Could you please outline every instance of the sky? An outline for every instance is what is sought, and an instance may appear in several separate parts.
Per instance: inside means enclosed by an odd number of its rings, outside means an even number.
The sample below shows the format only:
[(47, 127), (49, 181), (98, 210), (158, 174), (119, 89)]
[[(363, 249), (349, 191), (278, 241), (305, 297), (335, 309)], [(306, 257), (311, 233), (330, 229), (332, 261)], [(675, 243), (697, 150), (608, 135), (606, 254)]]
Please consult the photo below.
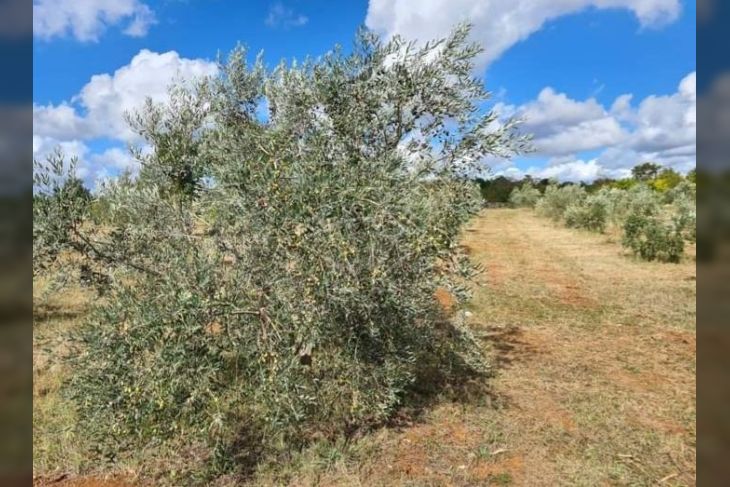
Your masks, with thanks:
[(466, 20), (473, 24), (472, 38), (485, 49), (477, 60), (474, 75), (482, 78), (492, 95), (491, 107), (503, 117), (519, 117), (524, 131), (533, 134), (533, 152), (508, 160), (485, 159), (493, 175), (549, 177), (574, 181), (627, 176), (634, 165), (650, 160), (685, 173), (696, 166), (696, 3), (691, 0), (357, 0), (335, 2), (324, 0), (239, 1), (221, 0), (33, 0), (33, 154), (40, 159), (57, 146), (80, 159), (80, 175), (90, 187), (100, 179), (138, 168), (126, 147), (142, 142), (128, 129), (122, 114), (139, 106), (147, 96), (164, 101), (167, 87), (176, 78), (216, 74), (216, 58), (242, 43), (254, 54), (263, 49), (266, 63), (320, 56), (337, 44), (349, 47), (358, 27), (364, 25), (386, 38), (397, 34), (420, 42), (445, 35), (455, 23)]

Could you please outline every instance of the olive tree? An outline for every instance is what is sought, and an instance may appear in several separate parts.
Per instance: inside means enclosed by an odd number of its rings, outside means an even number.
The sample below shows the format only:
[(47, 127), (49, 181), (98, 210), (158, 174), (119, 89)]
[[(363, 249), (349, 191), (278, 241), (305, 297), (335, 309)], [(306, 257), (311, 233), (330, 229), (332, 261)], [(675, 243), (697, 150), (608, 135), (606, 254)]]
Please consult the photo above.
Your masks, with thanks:
[[(220, 66), (219, 76), (176, 84), (166, 104), (149, 103), (129, 120), (153, 149), (136, 153), (143, 167), (136, 182), (109, 183), (99, 191), (106, 205), (104, 225), (84, 225), (84, 208), (73, 214), (69, 238), (53, 240), (54, 248), (68, 243), (108, 276), (109, 290), (77, 337), (76, 372), (66, 390), (78, 406), (79, 429), (92, 437), (100, 452), (118, 458), (144, 446), (154, 453), (163, 444), (184, 445), (221, 471), (237, 468), (273, 452), (299, 447), (315, 436), (331, 436), (376, 424), (390, 417), (428, 371), (478, 376), (489, 370), (478, 345), (459, 313), (449, 316), (432, 297), (442, 287), (462, 302), (467, 296), (468, 279), (474, 271), (457, 249), (459, 228), (480, 206), (476, 187), (465, 179), (487, 154), (503, 156), (522, 150), (526, 141), (515, 134), (515, 122), (499, 123), (495, 114), (478, 109), (489, 94), (471, 73), (478, 47), (467, 42), (468, 28), (462, 25), (445, 39), (418, 45), (396, 37), (386, 42), (363, 30), (349, 55), (337, 48), (320, 59), (266, 69), (261, 57), (249, 65), (245, 50), (238, 47)], [(63, 208), (63, 195), (50, 195), (49, 208)], [(48, 222), (36, 222), (43, 234)]]
[(548, 217), (555, 221), (559, 221), (563, 219), (565, 212), (570, 205), (581, 204), (587, 195), (585, 189), (580, 186), (573, 184), (567, 184), (560, 186), (553, 182), (547, 186), (542, 196), (536, 205), (536, 210), (540, 215)]
[(601, 233), (605, 231), (608, 215), (609, 202), (604, 193), (598, 192), (599, 193), (589, 195), (575, 203), (569, 205), (564, 212), (563, 216), (566, 226), (576, 228), (581, 228)]
[(509, 199), (510, 203), (515, 207), (525, 207), (534, 208), (541, 196), (540, 191), (528, 182), (524, 182), (521, 187), (514, 188), (510, 194)]

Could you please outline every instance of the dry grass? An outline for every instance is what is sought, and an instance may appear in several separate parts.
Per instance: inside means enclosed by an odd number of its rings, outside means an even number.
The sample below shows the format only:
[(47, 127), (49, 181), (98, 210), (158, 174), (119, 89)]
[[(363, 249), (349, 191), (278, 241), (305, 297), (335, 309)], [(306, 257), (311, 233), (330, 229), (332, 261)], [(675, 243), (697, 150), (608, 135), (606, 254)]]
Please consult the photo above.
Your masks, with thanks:
[(90, 298), (89, 294), (75, 288), (56, 294), (46, 294), (47, 282), (35, 282), (34, 287), (34, 296), (33, 365), (34, 471), (43, 473), (44, 477), (56, 477), (78, 472), (82, 468), (83, 459), (80, 454), (79, 440), (74, 433), (72, 426), (75, 420), (73, 405), (61, 396), (60, 388), (70, 372), (63, 359), (68, 353), (68, 336), (86, 312)]
[[(447, 393), (415, 421), (381, 429), (347, 442), (316, 444), (280, 465), (262, 465), (252, 485), (442, 486), (503, 485), (695, 485), (695, 323), (696, 269), (691, 257), (679, 265), (641, 262), (625, 254), (612, 237), (562, 228), (525, 210), (486, 210), (465, 233), (463, 241), (473, 259), (487, 267), (482, 283), (475, 289), (471, 319), (492, 355), (496, 373), (488, 394), (459, 397)], [(58, 382), (66, 373), (51, 356), (63, 350), (63, 336), (78, 318), (68, 311), (82, 307), (83, 296), (65, 296), (60, 313), (36, 324), (34, 367), (36, 473), (47, 479), (67, 472), (73, 477), (83, 459), (75, 457), (74, 440), (67, 431), (74, 415), (57, 395)]]
[(695, 322), (696, 268), (691, 258), (678, 265), (642, 262), (624, 254), (621, 248), (604, 236), (561, 228), (526, 211), (505, 210), (489, 212), (465, 238), (474, 258), (486, 263), (488, 288), (476, 296), (474, 307), (481, 326), (491, 330), (501, 370), (493, 386), (509, 404), (500, 414), (499, 422), (510, 444), (505, 446), (523, 457), (522, 482), (526, 485), (649, 485), (665, 478), (665, 485), (693, 485), (695, 481)]

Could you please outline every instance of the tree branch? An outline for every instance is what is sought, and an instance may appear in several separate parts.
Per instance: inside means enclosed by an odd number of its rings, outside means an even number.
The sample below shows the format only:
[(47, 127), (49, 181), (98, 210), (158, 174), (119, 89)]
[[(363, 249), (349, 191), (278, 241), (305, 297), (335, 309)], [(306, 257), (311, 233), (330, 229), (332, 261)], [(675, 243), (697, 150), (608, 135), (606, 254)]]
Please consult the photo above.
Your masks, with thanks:
[(158, 277), (162, 277), (162, 274), (154, 270), (142, 265), (120, 258), (117, 256), (111, 255), (101, 250), (85, 236), (74, 227), (71, 228), (73, 234), (83, 242), (94, 253), (101, 259), (108, 262), (115, 262), (120, 263), (138, 271), (139, 271)]

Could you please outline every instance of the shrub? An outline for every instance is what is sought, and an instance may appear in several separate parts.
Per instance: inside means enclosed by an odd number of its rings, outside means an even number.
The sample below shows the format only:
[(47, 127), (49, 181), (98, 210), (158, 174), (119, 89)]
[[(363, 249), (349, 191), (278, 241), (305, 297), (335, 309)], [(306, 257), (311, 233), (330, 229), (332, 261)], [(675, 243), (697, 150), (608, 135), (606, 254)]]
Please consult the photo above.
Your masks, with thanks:
[(566, 210), (570, 205), (579, 204), (586, 198), (586, 192), (582, 187), (572, 184), (561, 186), (554, 184), (547, 186), (542, 198), (537, 202), (536, 209), (539, 214), (550, 218), (556, 221), (562, 219)]
[(696, 202), (693, 196), (685, 193), (675, 197), (672, 205), (674, 210), (673, 219), (674, 224), (680, 233), (689, 241), (695, 242), (697, 237), (697, 219)]
[[(91, 204), (91, 196), (89, 192), (75, 176), (75, 168), (79, 159), (73, 158), (67, 165), (59, 149), (50, 154), (44, 161), (34, 161), (34, 188), (37, 192), (33, 198), (33, 272), (34, 276), (47, 272), (55, 266), (64, 248), (71, 247), (79, 250), (83, 244), (76, 239), (81, 223)], [(61, 178), (66, 170), (69, 177)]]
[[(155, 149), (144, 157), (139, 181), (106, 185), (101, 196), (108, 205), (105, 226), (87, 229), (75, 224), (72, 241), (79, 251), (111, 273), (111, 288), (78, 337), (74, 376), (66, 391), (78, 406), (79, 428), (101, 452), (119, 458), (144, 447), (152, 459), (164, 445), (183, 446), (209, 462), (217, 472), (238, 468), (265, 455), (302, 446), (315, 435), (329, 436), (373, 425), (391, 416), (419, 376), (436, 363), (440, 373), (484, 374), (488, 368), (469, 329), (457, 319), (449, 321), (432, 297), (439, 286), (464, 299), (464, 281), (472, 272), (455, 245), (461, 225), (481, 206), (476, 187), (461, 178), (473, 169), (467, 162), (520, 150), (524, 141), (514, 135), (512, 122), (493, 132), (494, 114), (480, 115), (476, 108), (487, 97), (480, 81), (470, 77), (477, 48), (466, 43), (468, 29), (459, 27), (448, 39), (417, 48), (397, 37), (385, 44), (364, 31), (350, 56), (336, 51), (317, 61), (266, 71), (261, 60), (249, 67), (243, 50), (235, 50), (217, 78), (177, 86), (166, 105), (149, 104), (131, 122)], [(453, 120), (459, 120), (457, 133), (442, 137)], [(256, 113), (268, 105), (266, 121)]]
[(608, 207), (608, 202), (603, 194), (594, 194), (587, 197), (580, 203), (570, 205), (566, 210), (564, 214), (565, 223), (568, 227), (581, 228), (593, 231), (600, 232), (604, 231), (607, 223)]
[(693, 201), (696, 201), (696, 184), (686, 179), (685, 179), (665, 193), (665, 203), (672, 203), (676, 200), (681, 199), (685, 199)]
[[(652, 189), (645, 183), (638, 182), (627, 189), (606, 186), (587, 196), (582, 187), (574, 185), (558, 186), (554, 184), (548, 186), (543, 197), (536, 205), (538, 213), (556, 220), (563, 219), (567, 227), (582, 228), (603, 233), (609, 222), (623, 229), (622, 244), (644, 260), (657, 260), (677, 263), (683, 255), (685, 240), (696, 241), (696, 193), (693, 183), (683, 181), (662, 194)], [(663, 199), (671, 199), (672, 205), (662, 204)]]
[(622, 241), (623, 245), (645, 260), (651, 261), (656, 260), (668, 262), (679, 262), (684, 250), (684, 239), (680, 230), (675, 224), (663, 222), (660, 218), (639, 213), (632, 213), (627, 218), (623, 227), (624, 233)]
[(650, 182), (651, 187), (655, 190), (661, 193), (665, 193), (671, 190), (681, 183), (683, 180), (682, 176), (671, 168), (666, 168), (661, 170), (657, 176)]
[(627, 190), (641, 183), (633, 178), (625, 178), (621, 179), (612, 182), (610, 185), (613, 188), (621, 190)]
[(614, 224), (622, 226), (630, 214), (636, 214), (646, 216), (654, 216), (659, 214), (661, 209), (661, 203), (659, 195), (644, 184), (639, 184), (627, 190), (615, 190), (610, 193), (610, 201), (609, 218)]
[(516, 207), (525, 207), (534, 208), (541, 195), (539, 190), (528, 183), (525, 183), (520, 187), (513, 189), (509, 197), (509, 202)]

